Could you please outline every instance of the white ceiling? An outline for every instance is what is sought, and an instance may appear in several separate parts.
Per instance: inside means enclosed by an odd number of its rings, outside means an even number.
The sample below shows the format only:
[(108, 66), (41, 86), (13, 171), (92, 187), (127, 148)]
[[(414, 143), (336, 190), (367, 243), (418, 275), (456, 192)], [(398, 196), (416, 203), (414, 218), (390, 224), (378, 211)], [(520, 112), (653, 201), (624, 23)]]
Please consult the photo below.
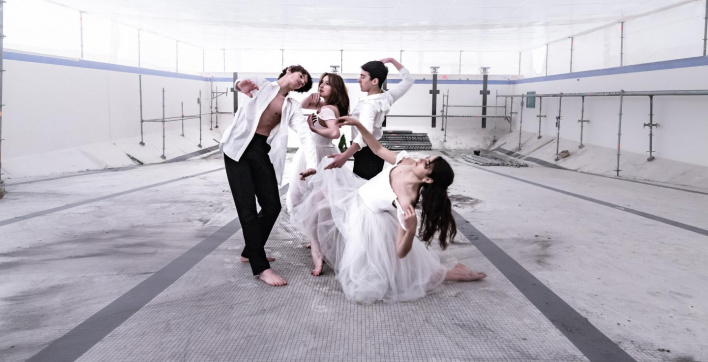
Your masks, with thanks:
[(200, 0), (49, 0), (50, 2), (103, 17), (203, 48), (225, 49), (344, 49), (351, 50), (378, 49), (416, 51), (517, 51), (534, 48), (556, 40), (633, 17), (697, 0), (439, 0), (361, 0), (355, 1), (333, 0)]

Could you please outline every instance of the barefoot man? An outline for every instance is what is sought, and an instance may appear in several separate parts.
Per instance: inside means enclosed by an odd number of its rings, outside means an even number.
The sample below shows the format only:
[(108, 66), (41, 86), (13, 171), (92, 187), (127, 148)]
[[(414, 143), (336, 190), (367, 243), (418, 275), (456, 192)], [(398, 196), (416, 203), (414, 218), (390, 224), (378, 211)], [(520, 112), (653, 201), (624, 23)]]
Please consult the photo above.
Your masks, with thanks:
[[(271, 82), (256, 77), (236, 80), (234, 90), (242, 93), (251, 98), (247, 103), (238, 109), (233, 122), (225, 131), (221, 141), (220, 148), (224, 155), (226, 173), (244, 235), (245, 247), (241, 255), (242, 261), (250, 263), (254, 275), (267, 284), (273, 286), (281, 286), (288, 283), (272, 270), (269, 263), (275, 259), (266, 256), (264, 246), (281, 210), (281, 205), (278, 186), (282, 179), (286, 154), (288, 135), (288, 126), (298, 133), (306, 156), (306, 170), (300, 170), (303, 178), (314, 174), (317, 163), (316, 150), (311, 137), (309, 127), (298, 102), (288, 96), (291, 91), (308, 92), (313, 84), (310, 74), (302, 66), (296, 65), (287, 68), (281, 73), (277, 81)], [(257, 212), (256, 199), (261, 208), (261, 212)]]

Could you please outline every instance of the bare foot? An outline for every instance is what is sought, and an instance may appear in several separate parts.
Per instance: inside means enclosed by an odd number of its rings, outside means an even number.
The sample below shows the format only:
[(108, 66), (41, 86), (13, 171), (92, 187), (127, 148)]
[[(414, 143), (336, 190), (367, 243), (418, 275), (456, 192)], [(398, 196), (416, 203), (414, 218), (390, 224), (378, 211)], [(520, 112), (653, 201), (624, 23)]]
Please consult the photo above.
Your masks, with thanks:
[(323, 264), (323, 260), (321, 256), (321, 255), (316, 256), (313, 252), (312, 258), (315, 268), (310, 273), (314, 276), (318, 276), (322, 274)]
[[(275, 258), (270, 256), (267, 256), (267, 260), (268, 262), (272, 262), (275, 261)], [(241, 262), (249, 262), (249, 259), (242, 256), (240, 258)]]
[(267, 269), (259, 274), (258, 278), (267, 284), (271, 286), (283, 286), (287, 284), (287, 282), (281, 277), (277, 274), (271, 269)]
[(458, 263), (455, 267), (447, 272), (445, 280), (448, 281), (458, 281), (462, 282), (477, 281), (484, 279), (487, 275), (483, 272), (476, 272), (471, 270), (463, 264)]

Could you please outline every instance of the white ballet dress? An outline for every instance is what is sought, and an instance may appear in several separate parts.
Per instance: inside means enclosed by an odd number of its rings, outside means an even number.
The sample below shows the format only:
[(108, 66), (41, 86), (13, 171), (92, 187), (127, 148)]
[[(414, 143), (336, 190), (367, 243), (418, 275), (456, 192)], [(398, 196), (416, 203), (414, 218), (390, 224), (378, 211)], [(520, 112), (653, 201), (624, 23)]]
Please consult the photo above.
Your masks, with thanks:
[(403, 227), (395, 205), (399, 203), (390, 183), (390, 171), (409, 155), (404, 151), (398, 154), (395, 165), (387, 164), (381, 172), (369, 181), (360, 178), (347, 168), (324, 170), (325, 162), (320, 162), (317, 173), (311, 183), (312, 190), (300, 205), (296, 206), (291, 218), (300, 231), (310, 238), (319, 241), (325, 262), (334, 268), (337, 278), (347, 298), (355, 302), (370, 303), (378, 301), (391, 302), (410, 301), (424, 296), (443, 282), (446, 275), (446, 269), (424, 243), (415, 238), (410, 252), (403, 258), (397, 257), (395, 245), (399, 226)]

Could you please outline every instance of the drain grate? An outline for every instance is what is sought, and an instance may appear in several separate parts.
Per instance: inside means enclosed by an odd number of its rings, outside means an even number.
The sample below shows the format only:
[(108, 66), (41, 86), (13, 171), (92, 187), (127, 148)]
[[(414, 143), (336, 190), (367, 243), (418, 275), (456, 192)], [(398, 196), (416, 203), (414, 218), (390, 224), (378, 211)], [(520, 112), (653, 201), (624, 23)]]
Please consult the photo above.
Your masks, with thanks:
[(521, 167), (527, 167), (529, 166), (525, 163), (510, 157), (489, 151), (480, 151), (478, 156), (475, 151), (475, 154), (466, 154), (462, 155), (463, 159), (468, 162), (483, 166), (498, 166)]

